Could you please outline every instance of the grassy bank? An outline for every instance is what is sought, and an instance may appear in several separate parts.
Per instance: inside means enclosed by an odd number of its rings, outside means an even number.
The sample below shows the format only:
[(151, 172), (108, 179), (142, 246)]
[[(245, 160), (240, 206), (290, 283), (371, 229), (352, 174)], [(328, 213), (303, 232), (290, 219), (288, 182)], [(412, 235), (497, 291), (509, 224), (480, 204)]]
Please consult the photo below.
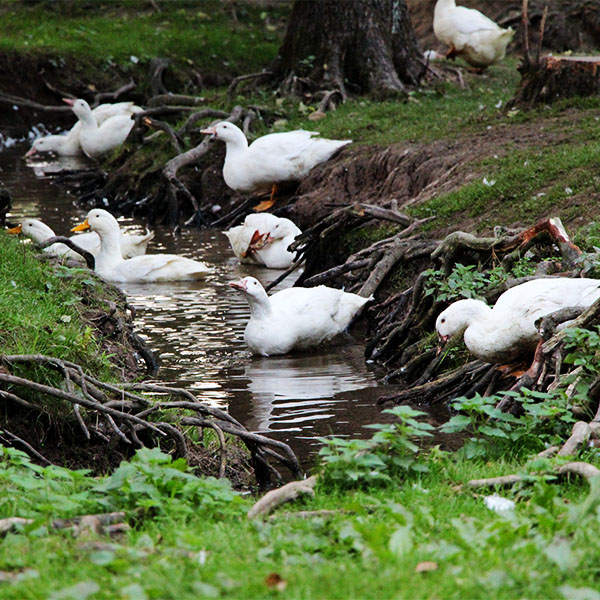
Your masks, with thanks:
[(280, 20), (287, 12), (289, 6), (285, 3), (270, 6), (260, 3), (236, 5), (214, 1), (196, 2), (177, 0), (161, 3), (163, 10), (157, 10), (150, 2), (126, 1), (98, 3), (83, 3), (66, 1), (34, 3), (30, 4), (3, 0), (0, 4), (0, 51), (14, 51), (22, 53), (51, 54), (56, 62), (67, 56), (89, 60), (106, 69), (116, 66), (126, 71), (146, 69), (151, 58), (162, 57), (194, 67), (204, 72), (239, 74), (262, 68), (274, 58), (279, 44)]
[[(371, 440), (331, 442), (322, 453), (322, 469), (314, 498), (305, 498), (279, 509), (269, 519), (249, 521), (246, 516), (255, 499), (233, 492), (226, 481), (193, 476), (182, 460), (174, 462), (158, 450), (145, 450), (108, 476), (92, 477), (88, 472), (37, 466), (18, 450), (0, 448), (0, 518), (19, 517), (32, 519), (6, 534), (0, 547), (0, 594), (6, 599), (85, 598), (161, 599), (204, 598), (465, 598), (596, 598), (597, 563), (600, 556), (600, 487), (574, 479), (557, 480), (553, 469), (566, 459), (536, 459), (538, 451), (567, 437), (574, 419), (559, 393), (541, 405), (528, 402), (522, 418), (497, 418), (494, 428), (485, 426), (491, 402), (462, 404), (463, 414), (444, 427), (445, 432), (462, 430), (466, 443), (462, 451), (450, 454), (434, 446), (421, 450), (415, 443), (428, 440), (433, 430), (418, 414), (406, 408), (397, 409), (398, 424), (379, 428)], [(0, 275), (1, 352), (37, 351), (85, 361), (95, 372), (107, 369), (106, 357), (101, 357), (78, 308), (89, 287), (97, 285), (84, 270), (53, 270), (13, 238), (2, 233)], [(52, 520), (122, 510), (129, 529), (111, 538), (107, 533), (52, 529)], [(491, 491), (461, 487), (471, 479), (521, 472), (525, 480), (500, 493), (516, 502), (514, 509), (498, 513), (487, 508), (484, 499)], [(299, 511), (325, 511), (308, 518), (282, 514)], [(580, 458), (596, 463), (597, 450), (587, 449)]]
[(0, 231), (0, 340), (0, 354), (45, 354), (64, 360), (74, 361), (103, 377), (112, 376), (112, 369), (108, 355), (104, 353), (90, 325), (89, 316), (98, 311), (110, 311), (109, 302), (118, 299), (95, 278), (86, 268), (55, 267), (45, 261), (40, 261), (35, 257), (40, 252), (31, 244), (21, 244), (18, 238)]
[[(307, 518), (286, 516), (280, 511), (266, 521), (249, 521), (245, 516), (253, 501), (233, 494), (224, 482), (187, 478), (182, 463), (172, 464), (167, 456), (146, 451), (108, 478), (93, 479), (80, 472), (35, 467), (16, 451), (4, 450), (0, 462), (0, 488), (3, 498), (1, 516), (28, 516), (33, 522), (6, 536), (0, 548), (3, 599), (72, 598), (273, 598), (490, 598), (596, 598), (597, 567), (600, 556), (600, 488), (573, 481), (558, 485), (543, 474), (542, 460), (529, 466), (529, 482), (503, 495), (516, 500), (516, 508), (498, 514), (485, 506), (483, 495), (456, 487), (470, 479), (522, 470), (517, 456), (491, 460), (467, 460), (464, 455), (450, 455), (435, 449), (418, 460), (422, 472), (413, 471), (378, 485), (373, 482), (353, 490), (352, 469), (346, 470), (346, 485), (341, 484), (339, 464), (335, 484), (317, 485), (316, 498), (300, 500), (284, 510), (333, 511)], [(133, 529), (114, 540), (103, 534), (75, 536), (71, 530), (52, 531), (49, 519), (109, 511), (124, 510)]]

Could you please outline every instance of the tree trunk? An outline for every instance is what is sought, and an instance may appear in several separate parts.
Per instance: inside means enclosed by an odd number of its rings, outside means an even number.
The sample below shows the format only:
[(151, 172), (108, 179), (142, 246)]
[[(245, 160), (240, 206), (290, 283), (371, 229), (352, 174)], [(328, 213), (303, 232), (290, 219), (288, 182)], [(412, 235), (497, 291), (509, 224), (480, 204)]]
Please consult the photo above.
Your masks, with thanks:
[(269, 69), (282, 84), (282, 91), (290, 93), (319, 89), (338, 90), (344, 98), (348, 91), (384, 95), (404, 92), (405, 86), (417, 84), (425, 72), (425, 65), (410, 20), (405, 0), (367, 0), (305, 1), (297, 0), (294, 5), (285, 38), (276, 59)]
[(563, 98), (575, 96), (588, 96), (600, 94), (600, 57), (592, 56), (566, 56), (562, 57), (544, 56), (539, 61), (529, 64), (525, 63), (520, 68), (522, 75), (521, 83), (516, 95), (510, 102), (509, 107), (519, 107), (530, 108), (541, 103), (550, 103)]

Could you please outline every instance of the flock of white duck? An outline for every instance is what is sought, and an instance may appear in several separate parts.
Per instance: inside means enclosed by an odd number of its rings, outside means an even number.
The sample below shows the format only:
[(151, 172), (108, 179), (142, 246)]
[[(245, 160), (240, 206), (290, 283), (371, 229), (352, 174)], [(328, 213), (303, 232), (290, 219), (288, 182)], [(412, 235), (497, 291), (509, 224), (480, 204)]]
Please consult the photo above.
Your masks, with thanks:
[[(503, 362), (535, 347), (540, 338), (536, 324), (539, 318), (564, 307), (587, 307), (600, 297), (600, 282), (593, 279), (541, 278), (514, 287), (501, 295), (493, 308), (478, 300), (466, 299), (455, 302), (437, 317), (436, 328), (442, 344), (455, 335), (463, 335), (466, 346), (476, 357), (488, 362)], [(325, 286), (286, 289), (269, 297), (260, 282), (251, 276), (229, 284), (244, 295), (250, 306), (250, 318), (243, 337), (253, 353), (269, 356), (312, 347), (342, 332), (370, 299)], [(237, 191), (247, 192), (274, 191), (277, 183), (301, 179), (316, 165), (327, 160), (352, 140), (329, 140), (318, 137), (318, 133), (303, 130), (266, 135), (249, 144), (243, 132), (232, 123), (224, 121), (201, 131), (227, 144), (223, 175), (226, 185)], [(105, 280), (113, 282), (153, 282), (200, 279), (212, 270), (203, 262), (169, 254), (144, 254), (153, 233), (138, 236), (122, 234), (116, 219), (104, 209), (92, 209), (83, 223), (72, 231), (92, 230), (74, 237), (74, 241), (95, 256), (95, 270)], [(99, 106), (92, 110), (84, 100), (66, 100), (79, 119), (66, 136), (49, 136), (36, 140), (27, 156), (48, 150), (61, 155), (85, 154), (96, 159), (124, 142), (133, 125), (132, 115), (143, 109), (127, 102)], [(438, 0), (434, 13), (434, 31), (439, 40), (448, 46), (447, 57), (461, 56), (471, 66), (482, 69), (502, 59), (514, 34), (512, 29), (504, 29), (476, 10), (456, 6), (455, 0)], [(296, 255), (287, 248), (301, 231), (292, 221), (266, 213), (248, 214), (243, 223), (225, 232), (235, 255), (242, 262), (277, 269), (289, 268)], [(39, 242), (55, 235), (51, 229), (39, 221), (29, 218), (11, 232), (22, 232)], [(61, 244), (55, 244), (44, 251), (71, 258), (80, 256)]]
[[(369, 299), (324, 286), (306, 289), (298, 288), (284, 290), (269, 297), (260, 283), (254, 277), (246, 277), (230, 285), (244, 294), (250, 306), (250, 318), (243, 337), (252, 352), (266, 356), (312, 347), (341, 333)], [(258, 192), (268, 189), (274, 190), (277, 183), (299, 180), (318, 164), (327, 160), (350, 140), (332, 140), (320, 138), (316, 132), (298, 131), (269, 134), (249, 145), (244, 133), (231, 122), (222, 122), (202, 131), (226, 143), (226, 157), (223, 172), (224, 180), (233, 190)], [(84, 222), (73, 228), (72, 232), (84, 232), (72, 237), (72, 241), (94, 256), (96, 273), (107, 281), (116, 283), (181, 281), (202, 279), (213, 270), (203, 262), (172, 254), (146, 254), (146, 247), (154, 234), (130, 235), (122, 233), (115, 217), (104, 209), (96, 208), (89, 211)], [(48, 136), (36, 140), (26, 156), (47, 150), (60, 155), (84, 154), (97, 159), (123, 143), (133, 126), (132, 115), (143, 109), (127, 102), (100, 106), (92, 110), (84, 99), (66, 100), (79, 120), (65, 136)], [(243, 223), (225, 232), (234, 253), (241, 262), (277, 269), (286, 269), (292, 265), (296, 255), (287, 248), (301, 231), (291, 220), (262, 212), (248, 215)], [(22, 233), (39, 243), (54, 236), (52, 229), (37, 219), (26, 219), (9, 233)], [(64, 244), (54, 243), (43, 251), (65, 258), (81, 259), (80, 255)]]

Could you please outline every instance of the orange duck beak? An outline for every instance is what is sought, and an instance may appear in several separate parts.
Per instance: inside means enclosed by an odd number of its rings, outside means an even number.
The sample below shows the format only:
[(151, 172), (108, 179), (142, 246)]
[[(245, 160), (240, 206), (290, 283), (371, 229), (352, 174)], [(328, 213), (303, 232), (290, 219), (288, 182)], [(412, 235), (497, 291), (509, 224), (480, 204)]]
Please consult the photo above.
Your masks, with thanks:
[(91, 229), (91, 228), (87, 219), (87, 217), (84, 222), (74, 227), (69, 231), (73, 232), (84, 231)]
[(7, 230), (7, 233), (15, 235), (20, 234), (22, 231), (22, 224), (20, 224), (16, 226)]

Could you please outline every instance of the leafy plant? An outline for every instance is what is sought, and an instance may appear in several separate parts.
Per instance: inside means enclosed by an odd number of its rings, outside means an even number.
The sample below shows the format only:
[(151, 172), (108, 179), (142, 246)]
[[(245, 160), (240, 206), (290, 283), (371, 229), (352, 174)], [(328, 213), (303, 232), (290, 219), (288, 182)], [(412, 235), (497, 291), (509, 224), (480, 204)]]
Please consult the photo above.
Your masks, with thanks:
[(142, 508), (147, 511), (151, 510), (160, 513), (171, 511), (193, 514), (203, 510), (204, 514), (221, 512), (232, 504), (239, 496), (232, 490), (228, 480), (209, 477), (199, 478), (191, 473), (185, 460), (181, 459), (174, 460), (157, 448), (152, 449), (140, 449), (130, 462), (123, 463), (107, 478), (93, 488), (100, 502), (109, 510)]
[(426, 271), (427, 281), (425, 288), (425, 296), (436, 294), (436, 301), (442, 302), (456, 300), (462, 298), (470, 298), (483, 299), (485, 291), (501, 283), (507, 279), (507, 273), (500, 265), (486, 272), (480, 271), (476, 265), (464, 265), (457, 263), (449, 275), (439, 270), (430, 269)]
[(383, 411), (398, 418), (395, 423), (367, 425), (366, 428), (375, 429), (376, 433), (368, 440), (346, 440), (338, 438), (320, 438), (324, 445), (319, 454), (323, 462), (323, 480), (327, 483), (343, 487), (350, 487), (389, 482), (393, 476), (405, 474), (411, 471), (426, 471), (428, 467), (417, 459), (419, 448), (413, 440), (431, 436), (432, 425), (415, 419), (427, 414), (407, 406), (401, 406)]
[[(464, 444), (463, 451), (467, 458), (498, 456), (508, 453), (518, 454), (524, 450), (539, 450), (545, 442), (550, 443), (567, 431), (569, 425), (575, 420), (568, 406), (564, 393), (557, 391), (550, 393), (523, 389), (518, 392), (502, 392), (497, 396), (482, 396), (476, 393), (473, 398), (459, 397), (452, 403), (452, 407), (460, 413), (441, 426), (440, 430), (445, 433), (456, 433), (466, 431), (471, 435)], [(513, 396), (523, 407), (523, 414), (519, 417), (495, 408), (502, 396)]]
[(28, 455), (17, 449), (0, 446), (0, 488), (3, 492), (0, 496), (0, 515), (7, 516), (34, 517), (44, 515), (55, 515), (68, 516), (93, 510), (94, 504), (88, 491), (95, 481), (87, 476), (88, 470), (72, 470), (52, 465), (43, 467), (32, 462)]

